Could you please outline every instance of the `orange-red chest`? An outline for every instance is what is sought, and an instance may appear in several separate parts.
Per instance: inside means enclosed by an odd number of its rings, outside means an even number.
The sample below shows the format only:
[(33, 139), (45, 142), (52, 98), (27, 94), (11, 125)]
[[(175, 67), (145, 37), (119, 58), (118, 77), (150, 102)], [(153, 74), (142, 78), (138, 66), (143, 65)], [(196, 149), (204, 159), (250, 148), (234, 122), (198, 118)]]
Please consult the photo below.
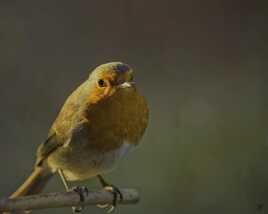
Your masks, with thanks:
[(149, 115), (148, 107), (143, 97), (137, 93), (133, 87), (128, 89), (124, 89), (117, 91), (114, 95), (109, 98), (102, 101), (95, 105), (89, 107), (85, 112), (85, 116), (88, 120), (90, 124), (89, 133), (89, 146), (92, 146), (103, 151), (108, 151), (113, 150), (118, 148), (125, 142), (136, 145), (139, 141), (144, 133), (148, 123), (148, 113)]

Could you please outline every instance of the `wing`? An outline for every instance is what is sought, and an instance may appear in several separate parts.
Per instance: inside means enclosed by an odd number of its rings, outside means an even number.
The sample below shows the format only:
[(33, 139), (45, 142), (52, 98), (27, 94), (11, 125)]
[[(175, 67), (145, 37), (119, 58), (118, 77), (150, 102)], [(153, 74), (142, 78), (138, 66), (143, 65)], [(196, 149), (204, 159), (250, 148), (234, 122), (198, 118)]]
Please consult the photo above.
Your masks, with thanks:
[(44, 142), (38, 147), (36, 155), (36, 161), (35, 165), (37, 166), (41, 166), (44, 160), (53, 152), (61, 146), (62, 146), (62, 142), (61, 144), (58, 140), (57, 142), (57, 137), (55, 132), (51, 133), (53, 134), (50, 134), (46, 141)]
[(36, 155), (37, 156), (36, 161), (36, 166), (41, 166), (43, 162), (49, 155), (57, 150), (57, 149), (71, 141), (76, 141), (72, 139), (77, 136), (79, 139), (79, 135), (85, 135), (85, 128), (87, 127), (88, 121), (83, 117), (84, 109), (83, 107), (84, 105), (83, 101), (86, 101), (85, 97), (87, 97), (90, 92), (88, 89), (88, 81), (86, 81), (78, 87), (67, 99), (58, 115), (51, 128), (46, 141), (44, 142), (38, 147)]
[(44, 142), (38, 147), (36, 155), (37, 157), (35, 166), (41, 166), (43, 162), (49, 155), (57, 150), (57, 149), (66, 144), (75, 144), (73, 143), (79, 144), (83, 143), (85, 139), (88, 139), (89, 129), (89, 124), (88, 120), (84, 119), (81, 121), (72, 128), (69, 137), (64, 138), (62, 137), (57, 136), (56, 132), (52, 132), (49, 136), (45, 142)]
[(88, 120), (84, 118), (74, 126), (71, 130), (70, 136), (67, 139), (64, 144), (68, 145), (72, 147), (80, 146), (84, 145), (88, 145), (90, 137), (90, 132), (91, 134), (90, 128), (90, 124)]

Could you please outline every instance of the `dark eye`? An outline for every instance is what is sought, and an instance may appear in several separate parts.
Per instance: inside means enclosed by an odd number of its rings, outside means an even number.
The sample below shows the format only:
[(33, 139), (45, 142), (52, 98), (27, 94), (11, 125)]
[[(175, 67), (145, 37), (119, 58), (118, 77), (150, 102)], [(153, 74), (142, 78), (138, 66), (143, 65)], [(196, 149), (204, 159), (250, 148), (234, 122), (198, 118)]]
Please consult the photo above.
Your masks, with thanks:
[(98, 80), (98, 83), (99, 87), (105, 87), (106, 86), (106, 82), (102, 79)]

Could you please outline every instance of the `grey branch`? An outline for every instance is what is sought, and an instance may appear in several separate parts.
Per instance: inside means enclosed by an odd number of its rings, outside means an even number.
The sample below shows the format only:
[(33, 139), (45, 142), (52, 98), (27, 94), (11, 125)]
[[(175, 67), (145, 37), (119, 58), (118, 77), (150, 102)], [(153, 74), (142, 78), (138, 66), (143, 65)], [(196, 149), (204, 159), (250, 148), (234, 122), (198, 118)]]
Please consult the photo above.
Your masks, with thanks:
[[(51, 193), (35, 195), (21, 197), (14, 199), (0, 199), (0, 212), (7, 211), (31, 210), (37, 209), (54, 208), (64, 207), (79, 206), (93, 205), (100, 204), (112, 203), (113, 199), (113, 194), (104, 190), (99, 191), (89, 191), (88, 196), (85, 195), (85, 199), (82, 203), (79, 196), (76, 192), (70, 191), (72, 192), (56, 193)], [(123, 201), (118, 200), (118, 204), (134, 204), (139, 201), (139, 197), (138, 192), (134, 189), (120, 189), (123, 196)]]

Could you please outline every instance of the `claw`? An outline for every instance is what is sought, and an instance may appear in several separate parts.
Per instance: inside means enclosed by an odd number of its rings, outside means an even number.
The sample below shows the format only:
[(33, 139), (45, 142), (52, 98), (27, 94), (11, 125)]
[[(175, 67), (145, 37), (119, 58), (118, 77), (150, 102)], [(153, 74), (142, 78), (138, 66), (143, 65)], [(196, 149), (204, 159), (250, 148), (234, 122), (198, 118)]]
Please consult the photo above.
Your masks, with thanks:
[(114, 211), (115, 210), (115, 206), (110, 204), (97, 204), (98, 209), (99, 208), (103, 208), (101, 209), (107, 208), (107, 213), (110, 213)]
[(116, 197), (115, 195), (116, 199), (118, 194), (121, 202), (123, 199), (123, 195), (119, 189), (118, 187), (117, 189), (117, 187), (113, 185), (109, 185), (109, 186), (104, 187), (105, 190), (111, 192), (116, 195)]
[[(84, 202), (85, 200), (85, 195), (88, 196), (89, 190), (88, 192), (88, 188), (84, 186), (80, 187), (81, 186), (75, 186), (77, 187), (73, 187), (71, 190), (77, 193), (78, 193), (78, 194), (80, 198), (80, 202)], [(76, 207), (72, 207), (72, 209), (74, 213), (78, 213), (82, 211), (83, 210), (83, 206), (80, 206)]]
[(114, 205), (110, 205), (108, 211), (107, 209), (107, 213), (111, 213), (115, 210), (115, 206)]
[(83, 207), (81, 206), (77, 207), (72, 207), (73, 214), (74, 213), (80, 213), (83, 209)]
[(108, 185), (104, 187), (104, 191), (105, 190), (112, 193), (113, 195), (113, 200), (112, 204), (98, 204), (97, 207), (102, 208), (108, 208), (107, 212), (110, 213), (114, 211), (117, 205), (118, 197), (119, 194), (119, 199), (122, 200), (123, 200), (123, 196), (119, 189), (113, 185)]
[(73, 187), (72, 190), (73, 191), (77, 193), (78, 193), (78, 194), (80, 197), (80, 202), (84, 202), (85, 198), (85, 194), (87, 197), (89, 192), (88, 189), (88, 188), (84, 186), (80, 187), (81, 186), (75, 186), (77, 187)]

